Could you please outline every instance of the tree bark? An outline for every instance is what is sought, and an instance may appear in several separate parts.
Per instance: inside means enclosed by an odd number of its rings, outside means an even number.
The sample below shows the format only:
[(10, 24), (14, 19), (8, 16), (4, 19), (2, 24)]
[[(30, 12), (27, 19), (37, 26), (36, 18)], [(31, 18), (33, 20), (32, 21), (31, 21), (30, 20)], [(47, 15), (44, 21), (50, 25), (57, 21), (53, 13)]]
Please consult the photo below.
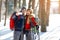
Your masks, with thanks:
[(32, 0), (32, 9), (34, 9), (35, 4), (35, 0)]
[(1, 21), (1, 12), (2, 0), (0, 0), (0, 23)]
[(21, 0), (19, 0), (19, 8), (21, 8)]
[(32, 1), (33, 0), (29, 0), (28, 8), (31, 8), (32, 4), (31, 5)]
[(5, 1), (5, 9), (6, 7), (5, 16), (4, 26), (6, 26), (6, 22), (8, 10), (8, 0)]
[(17, 5), (17, 0), (14, 0), (14, 11), (16, 9)]
[(22, 7), (26, 7), (26, 0), (23, 0), (23, 2)]
[(60, 0), (59, 1), (59, 11), (58, 9), (60, 15)]
[(47, 4), (46, 7), (47, 5), (46, 9), (47, 17), (46, 24), (48, 27), (49, 23), (49, 19), (50, 7), (50, 0), (47, 0)]
[(46, 32), (46, 18), (45, 7), (45, 0), (39, 0), (39, 12), (38, 16), (41, 20), (41, 32)]

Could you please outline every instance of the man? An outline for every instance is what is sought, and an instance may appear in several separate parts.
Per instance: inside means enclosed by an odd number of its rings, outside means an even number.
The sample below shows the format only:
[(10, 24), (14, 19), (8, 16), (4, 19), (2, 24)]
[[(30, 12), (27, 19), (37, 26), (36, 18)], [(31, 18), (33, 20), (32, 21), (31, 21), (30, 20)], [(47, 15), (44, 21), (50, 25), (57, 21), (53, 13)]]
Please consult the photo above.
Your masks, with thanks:
[[(17, 12), (14, 12), (10, 19), (10, 29), (13, 30), (14, 30), (14, 40), (23, 40), (23, 35), (24, 37), (23, 33), (24, 23), (24, 17), (26, 9), (27, 8), (23, 7), (20, 13), (19, 9)], [(21, 13), (22, 13), (22, 14), (21, 15)]]

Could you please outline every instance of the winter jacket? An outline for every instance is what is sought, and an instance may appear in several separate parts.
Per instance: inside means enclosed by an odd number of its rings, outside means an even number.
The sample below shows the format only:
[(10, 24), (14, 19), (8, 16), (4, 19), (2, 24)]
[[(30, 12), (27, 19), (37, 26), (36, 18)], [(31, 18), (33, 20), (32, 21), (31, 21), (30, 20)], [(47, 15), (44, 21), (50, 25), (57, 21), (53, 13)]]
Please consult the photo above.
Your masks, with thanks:
[(24, 16), (22, 15), (18, 15), (20, 16), (13, 15), (12, 17), (11, 15), (10, 22), (10, 29), (15, 29), (17, 31), (22, 31), (24, 26)]
[[(32, 25), (31, 25), (31, 21), (33, 25), (36, 26), (37, 24), (34, 17), (32, 16), (30, 20), (31, 20), (30, 23), (27, 23), (27, 21), (25, 22), (25, 26), (24, 26), (25, 30), (30, 30)], [(26, 20), (27, 20), (27, 19)]]
[(13, 18), (13, 17), (16, 13), (15, 11), (10, 18), (10, 28), (11, 30), (15, 28), (14, 27), (15, 23), (14, 25), (15, 22)]

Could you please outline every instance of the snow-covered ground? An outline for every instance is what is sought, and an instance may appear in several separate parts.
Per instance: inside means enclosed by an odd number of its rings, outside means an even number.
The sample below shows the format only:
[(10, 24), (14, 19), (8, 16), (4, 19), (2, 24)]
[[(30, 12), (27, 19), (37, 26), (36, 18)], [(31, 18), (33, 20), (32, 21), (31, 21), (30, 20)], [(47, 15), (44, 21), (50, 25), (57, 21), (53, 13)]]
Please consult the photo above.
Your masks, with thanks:
[(49, 26), (47, 28), (47, 32), (41, 32), (40, 35), (40, 40), (60, 40), (60, 14), (50, 14), (49, 19)]
[[(49, 26), (47, 28), (47, 32), (40, 32), (40, 40), (60, 40), (60, 14), (50, 14), (49, 19)], [(7, 19), (7, 23), (5, 27), (4, 24), (4, 20), (1, 21), (3, 22), (0, 22), (0, 40), (13, 40), (13, 30), (12, 32), (9, 28), (9, 19)]]
[(5, 27), (4, 25), (4, 21), (3, 19), (0, 23), (0, 40), (12, 40), (13, 38), (13, 30), (12, 32), (9, 28), (9, 20), (7, 18), (7, 23)]

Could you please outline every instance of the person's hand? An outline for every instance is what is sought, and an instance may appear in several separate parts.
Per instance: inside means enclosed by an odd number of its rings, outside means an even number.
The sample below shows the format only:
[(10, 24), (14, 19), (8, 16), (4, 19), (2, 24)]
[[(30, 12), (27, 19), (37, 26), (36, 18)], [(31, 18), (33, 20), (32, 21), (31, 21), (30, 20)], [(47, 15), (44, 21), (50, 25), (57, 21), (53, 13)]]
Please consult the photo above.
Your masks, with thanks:
[(39, 30), (39, 26), (37, 25), (36, 24), (36, 29)]
[(16, 16), (19, 16), (18, 12), (17, 14), (16, 12)]
[(16, 13), (17, 16), (22, 15), (22, 14), (23, 13), (20, 12)]

